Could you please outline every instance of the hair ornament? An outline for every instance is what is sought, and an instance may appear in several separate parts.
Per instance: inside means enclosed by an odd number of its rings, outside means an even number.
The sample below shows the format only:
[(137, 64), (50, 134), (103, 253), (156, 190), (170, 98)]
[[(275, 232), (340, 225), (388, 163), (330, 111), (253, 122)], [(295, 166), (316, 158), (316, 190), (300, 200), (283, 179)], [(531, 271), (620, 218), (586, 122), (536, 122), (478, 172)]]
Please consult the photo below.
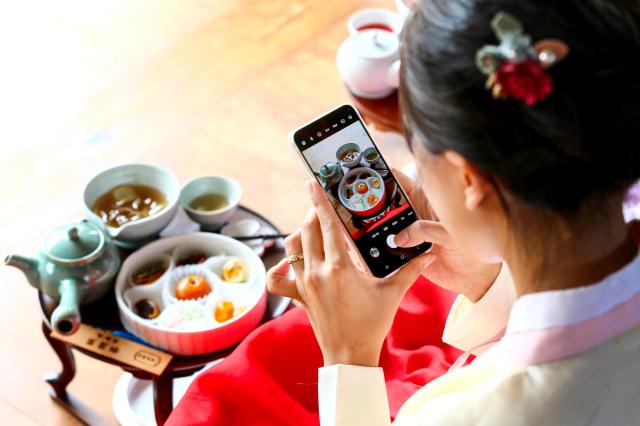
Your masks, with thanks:
[(500, 43), (499, 45), (487, 45), (478, 50), (476, 54), (476, 64), (482, 73), (488, 76), (485, 88), (491, 91), (494, 98), (506, 100), (510, 98), (522, 101), (527, 105), (531, 106), (545, 99), (553, 91), (553, 80), (546, 70), (566, 57), (570, 51), (566, 43), (556, 39), (543, 39), (532, 45), (531, 37), (525, 33), (521, 22), (510, 14), (498, 12), (491, 21), (491, 26)]

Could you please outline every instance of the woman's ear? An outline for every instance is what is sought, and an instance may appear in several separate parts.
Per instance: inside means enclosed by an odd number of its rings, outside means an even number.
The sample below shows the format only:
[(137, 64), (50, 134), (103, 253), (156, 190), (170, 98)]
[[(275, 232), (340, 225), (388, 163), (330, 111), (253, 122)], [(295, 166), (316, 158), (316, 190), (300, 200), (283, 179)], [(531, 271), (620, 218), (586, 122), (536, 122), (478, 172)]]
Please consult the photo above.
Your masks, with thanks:
[(464, 192), (465, 202), (465, 207), (469, 210), (474, 210), (489, 196), (493, 189), (492, 183), (490, 179), (462, 156), (455, 151), (447, 150), (444, 154), (445, 159), (453, 166), (459, 176), (460, 182)]

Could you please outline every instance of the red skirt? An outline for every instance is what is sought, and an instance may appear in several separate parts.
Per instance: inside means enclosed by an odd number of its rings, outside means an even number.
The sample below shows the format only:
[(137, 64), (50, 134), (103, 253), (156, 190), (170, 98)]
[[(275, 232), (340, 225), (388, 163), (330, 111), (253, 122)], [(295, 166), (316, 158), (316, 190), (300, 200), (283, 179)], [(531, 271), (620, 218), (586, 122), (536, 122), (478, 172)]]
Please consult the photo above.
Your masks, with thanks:
[[(169, 418), (167, 425), (318, 425), (317, 369), (322, 366), (322, 356), (306, 315), (303, 309), (295, 308), (253, 331), (236, 350), (223, 361), (207, 370), (196, 378)], [(403, 299), (381, 353), (380, 364), (384, 371), (392, 418), (409, 397), (428, 382), (444, 373), (462, 352), (441, 342), (444, 324), (455, 295), (421, 278), (411, 288)]]

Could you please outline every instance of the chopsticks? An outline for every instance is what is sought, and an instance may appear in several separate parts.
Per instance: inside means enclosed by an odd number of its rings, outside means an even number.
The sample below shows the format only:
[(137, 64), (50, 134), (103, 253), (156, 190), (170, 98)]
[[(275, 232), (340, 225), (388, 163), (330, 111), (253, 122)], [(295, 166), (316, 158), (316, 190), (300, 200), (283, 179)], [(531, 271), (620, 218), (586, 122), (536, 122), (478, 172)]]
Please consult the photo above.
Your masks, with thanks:
[(285, 238), (290, 234), (262, 234), (264, 235), (242, 236), (234, 236), (230, 237), (240, 241), (252, 240), (257, 239), (276, 239)]

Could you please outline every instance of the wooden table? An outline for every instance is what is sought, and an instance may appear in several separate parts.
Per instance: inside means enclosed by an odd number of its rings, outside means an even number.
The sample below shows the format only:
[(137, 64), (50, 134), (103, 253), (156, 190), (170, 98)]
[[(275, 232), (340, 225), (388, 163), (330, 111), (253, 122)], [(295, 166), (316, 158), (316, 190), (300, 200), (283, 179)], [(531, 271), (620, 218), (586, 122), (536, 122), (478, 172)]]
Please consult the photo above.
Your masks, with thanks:
[[(289, 131), (333, 106), (350, 101), (338, 76), (335, 61), (338, 46), (347, 36), (346, 22), (351, 13), (366, 7), (396, 8), (393, 0), (255, 0), (249, 1), (153, 0), (86, 2), (53, 2), (37, 1), (15, 2), (2, 13), (6, 61), (0, 81), (4, 82), (1, 101), (4, 114), (0, 160), (0, 257), (10, 253), (35, 255), (50, 230), (83, 217), (81, 195), (84, 183), (95, 173), (118, 162), (147, 162), (161, 165), (175, 172), (181, 182), (203, 175), (226, 175), (238, 180), (244, 189), (243, 203), (271, 218), (282, 231), (291, 232), (301, 223), (310, 204), (303, 183), (307, 175), (287, 141)], [(41, 380), (42, 373), (59, 367), (59, 360), (42, 337), (40, 311), (35, 291), (17, 269), (0, 266), (0, 302), (2, 343), (11, 342), (11, 350), (0, 350), (0, 363), (5, 386), (0, 386), (0, 417), (5, 424), (74, 426), (81, 424), (47, 397), (48, 384)], [(79, 372), (68, 389), (78, 395), (91, 395), (92, 408), (113, 424), (112, 391), (123, 370), (77, 353), (75, 358)], [(402, 166), (411, 159), (404, 145), (375, 138), (390, 166)]]
[[(103, 419), (90, 407), (90, 403), (84, 402), (67, 391), (67, 387), (74, 378), (77, 372), (75, 360), (72, 350), (79, 351), (85, 355), (104, 363), (117, 366), (139, 379), (151, 380), (153, 384), (153, 397), (155, 418), (158, 425), (162, 425), (168, 417), (173, 407), (173, 379), (192, 375), (211, 362), (226, 357), (236, 346), (217, 352), (199, 356), (174, 356), (162, 375), (158, 376), (71, 344), (50, 337), (51, 329), (50, 318), (53, 311), (57, 306), (57, 302), (44, 293), (38, 291), (38, 298), (42, 312), (42, 332), (62, 364), (62, 372), (48, 375), (45, 380), (51, 386), (50, 395), (53, 400), (85, 424), (92, 426), (111, 424)], [(118, 316), (118, 309), (114, 292), (109, 292), (107, 296), (93, 303), (81, 307), (82, 322), (97, 328), (112, 330), (125, 330)], [(269, 294), (268, 308), (261, 322), (266, 322), (281, 314), (290, 302), (282, 297)], [(281, 245), (276, 244), (266, 251), (263, 260), (267, 268), (273, 266), (286, 255)], [(274, 232), (281, 233), (273, 224), (260, 215), (242, 206), (244, 218), (249, 214), (271, 227)], [(123, 261), (131, 252), (119, 249)]]
[(353, 103), (357, 107), (367, 124), (372, 125), (378, 130), (383, 131), (391, 131), (403, 134), (403, 126), (400, 112), (398, 94), (397, 90), (387, 97), (379, 99), (368, 99), (357, 96), (345, 88)]

